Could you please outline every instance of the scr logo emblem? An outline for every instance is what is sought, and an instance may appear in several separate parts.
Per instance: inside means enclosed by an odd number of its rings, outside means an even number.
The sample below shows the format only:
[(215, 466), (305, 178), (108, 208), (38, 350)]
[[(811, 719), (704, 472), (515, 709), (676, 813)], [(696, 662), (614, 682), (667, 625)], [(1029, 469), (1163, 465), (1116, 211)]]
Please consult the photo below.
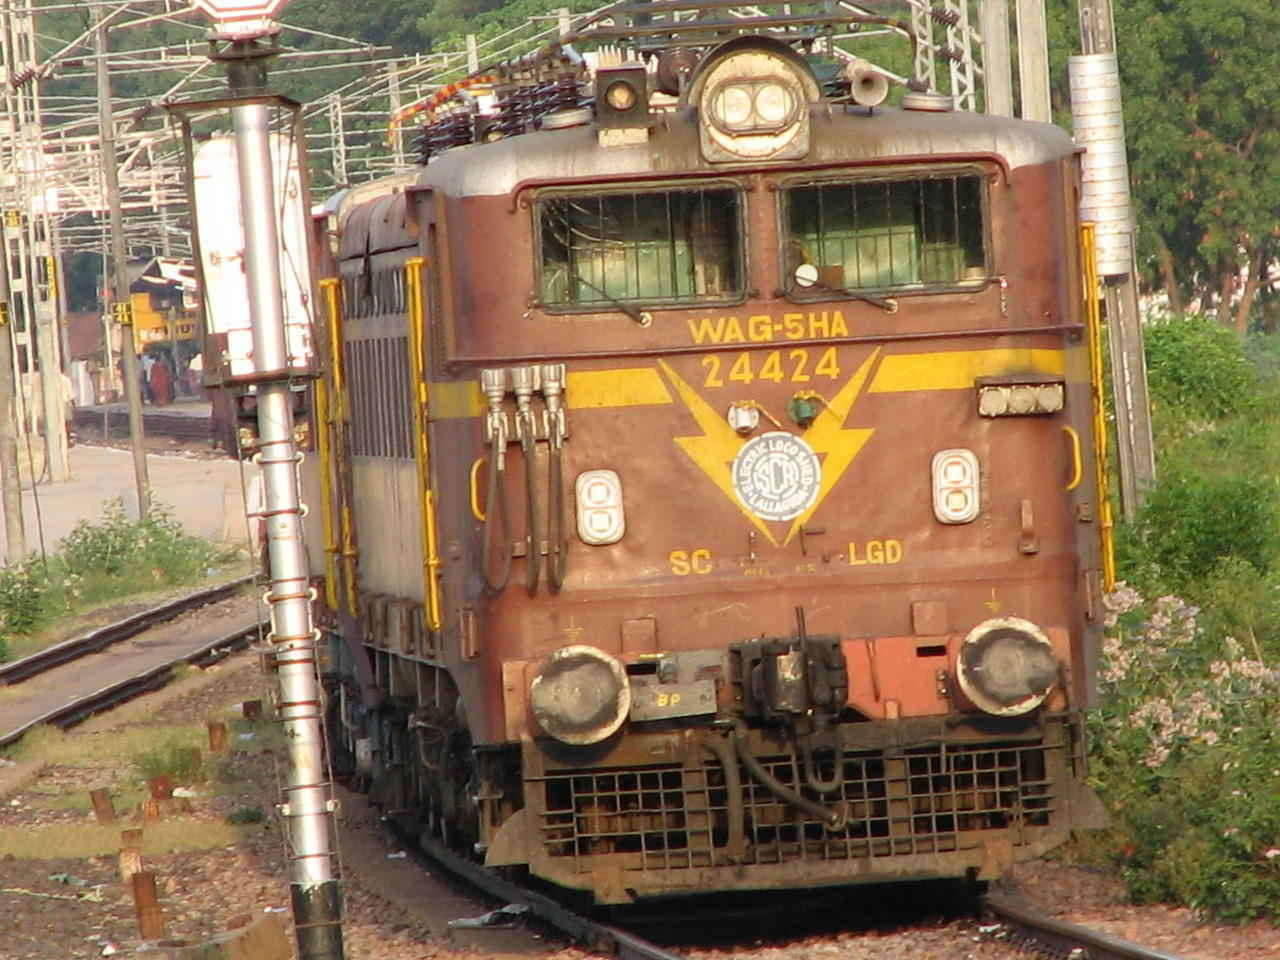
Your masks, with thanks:
[(801, 515), (815, 503), (821, 486), (821, 470), (817, 454), (803, 439), (785, 432), (770, 432), (758, 436), (743, 445), (731, 465), (733, 487), (740, 501), (755, 515), (767, 521), (787, 521)]

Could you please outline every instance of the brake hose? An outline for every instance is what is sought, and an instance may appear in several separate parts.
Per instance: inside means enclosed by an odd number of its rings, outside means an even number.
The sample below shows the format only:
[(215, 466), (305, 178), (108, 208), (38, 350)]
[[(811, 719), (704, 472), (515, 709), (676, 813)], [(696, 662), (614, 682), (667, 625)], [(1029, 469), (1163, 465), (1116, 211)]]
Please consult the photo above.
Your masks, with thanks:
[(519, 413), (521, 424), (519, 431), (521, 447), (524, 456), (526, 497), (526, 587), (528, 596), (536, 596), (540, 578), (541, 564), (540, 544), (537, 535), (537, 505), (535, 475), (534, 469), (536, 460), (536, 435), (532, 413), (526, 409)]
[[(493, 592), (502, 592), (509, 582), (511, 565), (511, 549), (509, 512), (506, 500), (505, 470), (506, 440), (504, 431), (495, 430), (492, 439), (482, 554), (482, 563), (486, 584)], [(501, 536), (502, 552), (501, 575), (496, 579), (491, 576), (494, 526), (498, 527)]]
[(744, 766), (751, 775), (777, 798), (819, 819), (829, 831), (843, 830), (848, 822), (844, 809), (831, 809), (815, 801), (810, 800), (774, 778), (751, 753), (745, 741), (745, 731), (736, 724), (732, 738), (737, 753)]
[(562, 469), (562, 446), (553, 438), (549, 446), (548, 499), (548, 530), (549, 552), (547, 564), (548, 583), (552, 592), (557, 593), (561, 590), (565, 578), (567, 562), (567, 552), (564, 536)]

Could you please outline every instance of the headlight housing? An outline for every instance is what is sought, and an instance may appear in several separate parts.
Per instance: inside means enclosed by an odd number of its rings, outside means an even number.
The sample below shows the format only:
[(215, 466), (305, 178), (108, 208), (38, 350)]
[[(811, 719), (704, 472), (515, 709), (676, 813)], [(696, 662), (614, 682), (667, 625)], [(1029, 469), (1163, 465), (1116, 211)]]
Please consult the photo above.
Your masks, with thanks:
[(1038, 626), (1021, 618), (1007, 617), (987, 620), (972, 629), (966, 637), (957, 656), (955, 670), (962, 693), (979, 709), (994, 716), (1011, 717), (1026, 714), (1043, 703), (1060, 679), (1060, 666), (1049, 639)]
[(767, 37), (738, 37), (723, 44), (704, 59), (689, 82), (686, 102), (696, 107), (699, 116), (700, 144), (703, 157), (710, 162), (800, 159), (808, 154), (811, 142), (809, 105), (822, 99), (817, 82), (806, 60), (785, 44)]
[(631, 705), (631, 691), (625, 668), (616, 658), (590, 645), (576, 644), (560, 648), (548, 657), (531, 683), (529, 701), (533, 714), (542, 730), (555, 739), (570, 745), (591, 745), (606, 739), (619, 729), (629, 714)]

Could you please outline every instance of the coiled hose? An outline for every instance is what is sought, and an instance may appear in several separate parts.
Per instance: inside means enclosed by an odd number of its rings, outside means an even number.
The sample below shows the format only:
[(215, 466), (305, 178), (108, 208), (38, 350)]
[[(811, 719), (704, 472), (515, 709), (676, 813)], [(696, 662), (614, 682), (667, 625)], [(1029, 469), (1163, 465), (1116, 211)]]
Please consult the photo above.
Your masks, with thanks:
[(844, 808), (832, 809), (807, 798), (774, 778), (752, 754), (746, 741), (746, 730), (740, 725), (735, 725), (732, 740), (739, 758), (748, 772), (754, 778), (777, 798), (819, 819), (829, 831), (838, 831), (844, 829), (847, 823), (847, 816)]

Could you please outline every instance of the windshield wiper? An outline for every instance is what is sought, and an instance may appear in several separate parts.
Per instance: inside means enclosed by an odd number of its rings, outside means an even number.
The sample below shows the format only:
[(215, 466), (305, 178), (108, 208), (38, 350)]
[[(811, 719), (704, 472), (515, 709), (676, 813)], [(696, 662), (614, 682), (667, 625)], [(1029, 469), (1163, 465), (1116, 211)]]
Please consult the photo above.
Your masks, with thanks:
[(880, 297), (843, 287), (830, 286), (817, 280), (808, 285), (801, 284), (797, 279), (796, 284), (789, 293), (791, 299), (796, 300), (794, 295), (797, 291), (797, 287), (803, 290), (819, 289), (851, 299), (858, 300), (874, 305), (891, 314), (898, 312), (898, 302), (896, 298)]
[(876, 296), (851, 290), (847, 288), (825, 287), (823, 289), (846, 297), (850, 299), (859, 300), (874, 305), (891, 314), (897, 313), (899, 307), (897, 299)]
[(634, 307), (626, 304), (613, 297), (607, 292), (574, 272), (571, 278), (599, 294), (612, 306), (642, 327), (648, 327), (654, 322), (651, 312), (638, 310)]

